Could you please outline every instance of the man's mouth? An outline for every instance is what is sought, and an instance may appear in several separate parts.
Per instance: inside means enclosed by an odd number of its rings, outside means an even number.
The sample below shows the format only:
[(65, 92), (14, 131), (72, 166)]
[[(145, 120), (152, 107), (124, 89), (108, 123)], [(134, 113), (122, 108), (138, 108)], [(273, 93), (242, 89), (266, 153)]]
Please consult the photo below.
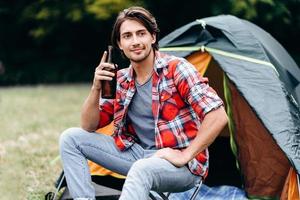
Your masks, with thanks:
[(131, 51), (136, 53), (140, 53), (143, 49), (139, 48), (137, 49), (132, 49)]

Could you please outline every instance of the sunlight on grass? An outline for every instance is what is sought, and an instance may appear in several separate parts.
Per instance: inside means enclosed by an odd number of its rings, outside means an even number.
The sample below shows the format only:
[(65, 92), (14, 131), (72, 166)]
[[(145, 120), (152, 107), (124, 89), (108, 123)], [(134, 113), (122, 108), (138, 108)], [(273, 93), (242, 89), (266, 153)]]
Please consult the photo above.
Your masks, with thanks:
[(46, 86), (24, 87), (4, 87), (0, 88), (0, 125), (1, 129), (0, 140), (0, 200), (16, 199), (20, 200), (25, 199), (31, 200), (44, 199), (44, 195), (48, 192), (54, 189), (54, 182), (58, 176), (61, 170), (60, 161), (51, 165), (50, 163), (58, 154), (58, 141), (60, 133), (66, 128), (79, 125), (81, 106), (89, 91), (89, 85), (63, 85), (61, 86)]

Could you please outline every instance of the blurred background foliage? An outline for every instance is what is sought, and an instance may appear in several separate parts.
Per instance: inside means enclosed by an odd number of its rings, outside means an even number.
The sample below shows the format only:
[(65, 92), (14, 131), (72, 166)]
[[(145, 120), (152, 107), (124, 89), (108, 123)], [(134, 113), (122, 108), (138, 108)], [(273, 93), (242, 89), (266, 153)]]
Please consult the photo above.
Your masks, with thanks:
[(129, 6), (136, 5), (143, 6), (151, 11), (157, 19), (161, 31), (160, 38), (177, 28), (193, 20), (205, 17), (222, 14), (231, 14), (251, 21), (263, 28), (276, 38), (289, 52), (299, 65), (300, 61), (300, 48), (296, 41), (300, 33), (300, 0), (215, 0), (211, 1), (189, 0), (184, 1), (174, 0), (74, 0), (70, 1), (52, 0), (12, 0), (8, 1), (0, 1), (0, 85), (13, 85), (47, 83), (87, 82), (92, 80), (93, 72), (99, 61), (102, 53), (110, 42), (110, 35), (115, 18), (119, 11)]

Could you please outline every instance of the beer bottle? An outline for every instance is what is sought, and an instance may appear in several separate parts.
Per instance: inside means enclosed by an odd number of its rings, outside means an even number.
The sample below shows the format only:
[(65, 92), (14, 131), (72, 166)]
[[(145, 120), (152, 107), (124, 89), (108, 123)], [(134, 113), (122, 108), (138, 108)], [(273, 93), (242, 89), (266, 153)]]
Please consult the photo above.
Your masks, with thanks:
[[(117, 69), (117, 65), (114, 65), (115, 69), (107, 68), (105, 68), (103, 69), (114, 73), (115, 75), (111, 81), (107, 80), (102, 80), (102, 90), (101, 97), (103, 98), (110, 99), (114, 99), (116, 95), (116, 87)], [(112, 59), (112, 52), (113, 48), (110, 44), (108, 47), (108, 55), (107, 62), (113, 64)]]

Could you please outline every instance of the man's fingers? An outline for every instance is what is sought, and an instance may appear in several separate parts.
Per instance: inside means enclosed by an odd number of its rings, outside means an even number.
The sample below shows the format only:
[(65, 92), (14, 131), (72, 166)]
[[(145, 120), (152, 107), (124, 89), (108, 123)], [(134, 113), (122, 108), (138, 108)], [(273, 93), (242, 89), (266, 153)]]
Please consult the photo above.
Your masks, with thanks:
[(104, 51), (103, 55), (102, 56), (101, 60), (99, 64), (100, 66), (100, 64), (105, 62), (107, 58), (107, 51)]
[(106, 80), (111, 81), (112, 79), (113, 78), (109, 76), (95, 75), (95, 80), (101, 81), (102, 80)]
[(95, 74), (99, 75), (110, 76), (112, 77), (116, 75), (115, 74), (111, 72), (106, 70), (96, 69)]
[(105, 71), (110, 70), (116, 69), (114, 68), (116, 67), (112, 64), (104, 62), (105, 63), (100, 63), (98, 67), (97, 66), (96, 70), (107, 70)]

